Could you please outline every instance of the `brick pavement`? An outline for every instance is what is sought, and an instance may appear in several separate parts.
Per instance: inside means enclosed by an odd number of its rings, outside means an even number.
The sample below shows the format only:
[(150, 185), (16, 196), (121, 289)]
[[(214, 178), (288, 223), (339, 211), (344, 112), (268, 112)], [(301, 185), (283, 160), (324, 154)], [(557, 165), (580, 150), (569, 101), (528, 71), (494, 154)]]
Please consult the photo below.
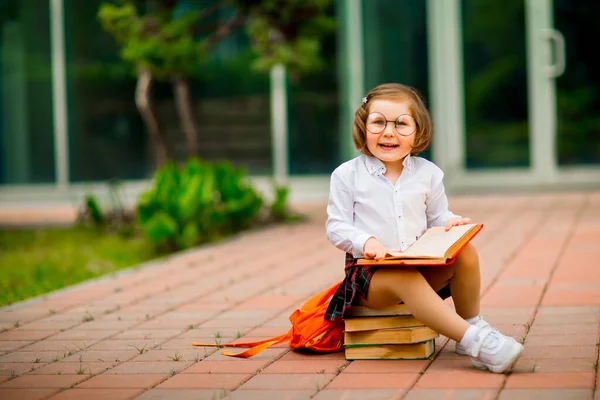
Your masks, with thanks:
[(457, 196), (450, 199), (453, 210), (486, 225), (474, 242), (480, 253), (482, 269), (482, 313), (491, 323), (525, 343), (525, 350), (510, 374), (494, 374), (473, 369), (467, 357), (453, 354), (454, 344), (440, 336), (435, 357), (422, 361), (346, 361), (341, 353), (308, 356), (278, 345), (249, 360), (228, 359), (213, 348), (192, 347), (192, 341), (228, 341), (265, 338), (285, 332), (289, 326), (288, 315), (312, 294), (343, 277), (343, 255), (324, 239), (324, 204), (307, 205), (303, 209), (310, 217), (309, 222), (270, 227), (197, 249), (43, 297), (0, 309), (0, 400), (19, 399), (281, 399), (352, 400), (407, 399), (600, 399), (597, 374), (600, 312), (600, 192)]

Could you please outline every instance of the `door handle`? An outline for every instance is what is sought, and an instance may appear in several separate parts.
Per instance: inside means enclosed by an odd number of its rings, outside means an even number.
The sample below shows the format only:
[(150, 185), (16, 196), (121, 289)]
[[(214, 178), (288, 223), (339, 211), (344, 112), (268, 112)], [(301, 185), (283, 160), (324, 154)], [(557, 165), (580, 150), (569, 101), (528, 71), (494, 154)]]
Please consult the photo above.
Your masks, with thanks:
[(544, 67), (545, 72), (549, 78), (556, 78), (560, 76), (564, 73), (566, 66), (565, 47), (565, 41), (564, 37), (561, 32), (555, 29), (545, 29), (543, 32), (543, 38), (550, 41), (554, 44), (555, 54), (555, 63), (552, 65), (548, 65)]

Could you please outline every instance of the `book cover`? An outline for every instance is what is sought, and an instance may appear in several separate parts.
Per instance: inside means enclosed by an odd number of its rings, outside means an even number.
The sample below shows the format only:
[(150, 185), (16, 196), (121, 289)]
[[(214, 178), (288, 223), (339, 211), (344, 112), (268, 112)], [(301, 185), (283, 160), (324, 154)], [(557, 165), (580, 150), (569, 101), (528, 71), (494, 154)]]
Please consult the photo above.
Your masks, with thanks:
[(439, 333), (426, 326), (418, 327), (391, 329), (385, 329), (364, 331), (344, 332), (344, 343), (348, 346), (354, 345), (385, 344), (394, 344), (419, 343), (439, 337)]
[(397, 359), (427, 359), (435, 352), (435, 340), (429, 340), (425, 342), (414, 344), (395, 344), (373, 345), (345, 346), (345, 358), (348, 360), (363, 360), (386, 359), (392, 360)]
[(348, 318), (344, 319), (345, 328), (343, 329), (347, 332), (395, 328), (413, 327), (424, 326), (424, 324), (411, 315), (398, 315), (396, 316), (378, 316), (370, 317)]
[(411, 315), (410, 311), (404, 303), (401, 303), (393, 306), (377, 309), (371, 308), (364, 306), (353, 306), (347, 310), (346, 314), (346, 318), (358, 317), (371, 316), (383, 316), (406, 315)]

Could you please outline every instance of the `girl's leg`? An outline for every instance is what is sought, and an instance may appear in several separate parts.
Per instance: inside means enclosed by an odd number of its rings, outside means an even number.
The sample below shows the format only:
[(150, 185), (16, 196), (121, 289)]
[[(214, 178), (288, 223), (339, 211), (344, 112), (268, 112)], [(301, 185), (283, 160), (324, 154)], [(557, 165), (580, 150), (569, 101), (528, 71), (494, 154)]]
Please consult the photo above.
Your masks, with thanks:
[[(436, 292), (442, 286), (434, 288), (416, 268), (379, 268), (373, 275), (368, 290), (367, 299), (360, 298), (360, 303), (370, 308), (381, 308), (397, 304), (402, 301), (407, 304), (415, 317), (434, 330), (458, 342), (462, 339), (470, 325), (443, 302)], [(451, 269), (446, 269), (444, 273), (448, 274)], [(432, 282), (436, 287), (440, 284)]]
[(478, 316), (480, 312), (480, 272), (478, 255), (474, 247), (469, 243), (465, 247), (458, 255), (454, 263), (447, 267), (423, 267), (418, 269), (430, 284), (434, 290), (438, 290), (445, 286), (449, 281), (453, 301), (456, 311), (463, 319), (467, 319)]
[(454, 263), (454, 275), (450, 282), (450, 288), (452, 293), (452, 297), (456, 311), (462, 318), (467, 319), (478, 316), (480, 312), (480, 271), (478, 254), (474, 247), (469, 242), (458, 255)]

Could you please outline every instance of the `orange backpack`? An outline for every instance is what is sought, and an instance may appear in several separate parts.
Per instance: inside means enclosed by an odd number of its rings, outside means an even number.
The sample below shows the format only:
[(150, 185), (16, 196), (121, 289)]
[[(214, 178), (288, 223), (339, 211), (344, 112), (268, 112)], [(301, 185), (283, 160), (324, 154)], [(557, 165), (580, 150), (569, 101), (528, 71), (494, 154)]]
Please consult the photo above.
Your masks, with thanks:
[(294, 311), (289, 317), (292, 327), (288, 332), (279, 336), (255, 342), (220, 344), (205, 344), (194, 341), (193, 346), (230, 347), (249, 347), (249, 349), (237, 354), (226, 350), (221, 351), (225, 355), (235, 357), (247, 358), (255, 355), (273, 345), (288, 341), (291, 348), (301, 348), (319, 352), (334, 352), (343, 350), (343, 331), (344, 325), (341, 320), (331, 321), (325, 320), (324, 316), (331, 298), (342, 282), (338, 283), (310, 298), (302, 307)]

